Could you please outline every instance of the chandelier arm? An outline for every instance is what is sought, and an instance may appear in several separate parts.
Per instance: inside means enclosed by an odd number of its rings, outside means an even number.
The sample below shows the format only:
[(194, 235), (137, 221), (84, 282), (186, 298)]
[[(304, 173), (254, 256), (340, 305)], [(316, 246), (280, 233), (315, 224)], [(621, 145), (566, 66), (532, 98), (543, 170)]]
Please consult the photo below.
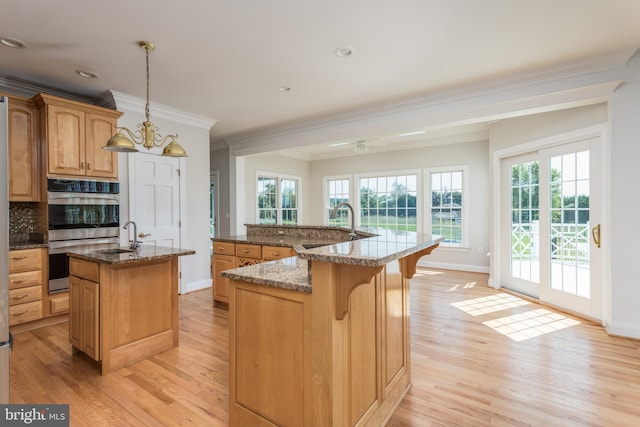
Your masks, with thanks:
[(150, 48), (145, 45), (146, 59), (146, 101), (145, 112), (146, 120), (150, 122), (150, 87), (149, 54)]
[(140, 130), (141, 125), (139, 124), (137, 125), (139, 129), (134, 132), (133, 132), (129, 129), (126, 127), (116, 127), (117, 131), (123, 131), (128, 134), (132, 141), (136, 143), (140, 144), (143, 139), (143, 134), (141, 128)]

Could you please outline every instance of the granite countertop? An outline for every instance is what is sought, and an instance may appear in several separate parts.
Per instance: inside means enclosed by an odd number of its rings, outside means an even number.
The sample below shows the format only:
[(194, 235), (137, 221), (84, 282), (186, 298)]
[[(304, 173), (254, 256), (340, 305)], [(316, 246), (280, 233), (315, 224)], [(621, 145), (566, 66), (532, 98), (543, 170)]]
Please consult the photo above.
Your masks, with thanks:
[(113, 254), (103, 253), (108, 250), (101, 250), (81, 249), (68, 251), (68, 255), (95, 262), (110, 264), (121, 264), (141, 262), (159, 259), (195, 254), (195, 251), (190, 249), (174, 248), (155, 246), (146, 246), (142, 245), (137, 252), (128, 251), (128, 248), (119, 248), (126, 251), (125, 252)]
[[(287, 240), (287, 245), (295, 248), (298, 256), (275, 261), (222, 271), (222, 275), (230, 279), (306, 292), (311, 292), (311, 280), (308, 261), (319, 261), (371, 267), (382, 266), (392, 261), (433, 246), (444, 240), (444, 237), (430, 234), (379, 229), (374, 236), (356, 240), (336, 243), (332, 242), (324, 246), (307, 249), (301, 246), (302, 240), (306, 244), (310, 243), (310, 239)], [(243, 242), (237, 238), (246, 236), (232, 236), (226, 241)], [(261, 243), (253, 239), (247, 239), (245, 243)], [(214, 240), (224, 241), (218, 238)]]
[(41, 241), (37, 242), (21, 241), (9, 241), (9, 250), (33, 249), (36, 248), (47, 248), (49, 244)]
[(303, 245), (328, 245), (337, 243), (332, 239), (326, 239), (315, 237), (310, 238), (292, 237), (266, 236), (255, 236), (250, 237), (246, 235), (235, 235), (237, 236), (217, 237), (212, 239), (213, 241), (246, 244), (255, 244), (275, 246), (286, 247), (291, 247), (298, 252), (306, 250)]

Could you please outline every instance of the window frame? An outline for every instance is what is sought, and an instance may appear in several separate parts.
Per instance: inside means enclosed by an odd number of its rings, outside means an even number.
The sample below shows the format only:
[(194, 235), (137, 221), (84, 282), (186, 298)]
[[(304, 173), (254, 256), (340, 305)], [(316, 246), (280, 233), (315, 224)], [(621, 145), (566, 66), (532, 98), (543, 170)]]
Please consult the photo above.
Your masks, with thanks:
[(445, 173), (462, 172), (462, 193), (461, 198), (462, 202), (461, 209), (461, 242), (457, 243), (444, 241), (440, 243), (441, 247), (466, 249), (470, 249), (469, 236), (469, 211), (468, 207), (470, 194), (469, 189), (469, 165), (450, 165), (452, 166), (432, 167), (423, 169), (425, 182), (424, 199), (424, 227), (425, 233), (432, 233), (432, 174), (437, 173)]
[(351, 203), (355, 211), (357, 217), (358, 215), (358, 211), (352, 202), (355, 198), (354, 189), (354, 179), (353, 175), (338, 175), (334, 176), (323, 176), (323, 224), (329, 225), (329, 211), (330, 207), (329, 202), (329, 181), (348, 180), (349, 182), (348, 186), (349, 188), (349, 203)]
[(282, 180), (289, 180), (296, 181), (296, 208), (286, 208), (287, 210), (296, 210), (296, 223), (292, 225), (300, 225), (302, 222), (302, 197), (301, 193), (302, 185), (302, 178), (299, 176), (277, 173), (257, 171), (255, 181), (254, 180), (256, 186), (254, 195), (255, 199), (255, 220), (256, 224), (265, 224), (269, 225), (269, 223), (260, 222), (260, 210), (258, 201), (259, 195), (258, 183), (260, 178), (275, 179), (276, 183), (276, 220), (275, 225), (283, 225), (283, 214), (282, 199)]
[(421, 232), (423, 225), (422, 216), (420, 213), (420, 208), (422, 204), (421, 198), (423, 197), (422, 182), (421, 176), (423, 172), (419, 169), (411, 169), (407, 170), (400, 170), (380, 171), (360, 173), (353, 175), (353, 181), (352, 185), (354, 188), (358, 202), (354, 207), (356, 215), (356, 227), (361, 227), (361, 218), (362, 210), (360, 204), (361, 195), (360, 188), (360, 180), (363, 178), (382, 178), (413, 175), (417, 176), (416, 177), (416, 232)]

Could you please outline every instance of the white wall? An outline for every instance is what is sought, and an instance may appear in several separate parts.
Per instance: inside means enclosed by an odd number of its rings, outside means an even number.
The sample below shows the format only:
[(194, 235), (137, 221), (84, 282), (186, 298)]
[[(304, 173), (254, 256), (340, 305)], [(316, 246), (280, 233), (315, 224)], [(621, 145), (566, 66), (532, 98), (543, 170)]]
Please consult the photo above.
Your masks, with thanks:
[[(175, 121), (165, 116), (171, 116), (171, 111), (168, 110), (154, 116), (155, 106), (151, 105), (152, 120), (163, 134), (179, 134), (178, 140), (189, 156), (180, 159), (181, 179), (181, 215), (182, 225), (180, 247), (195, 250), (197, 254), (180, 257), (181, 285), (181, 293), (211, 286), (210, 263), (209, 206), (210, 161), (209, 148), (209, 131), (214, 122), (201, 118), (192, 120), (183, 114), (175, 114)], [(121, 184), (121, 222), (127, 222), (130, 210), (129, 198), (134, 196), (130, 195), (127, 153), (119, 153), (119, 180)], [(123, 113), (117, 124), (134, 130), (138, 123), (144, 121), (144, 110), (126, 103), (115, 106)], [(125, 245), (127, 238), (121, 234), (121, 239)], [(115, 96), (117, 105), (119, 96)]]

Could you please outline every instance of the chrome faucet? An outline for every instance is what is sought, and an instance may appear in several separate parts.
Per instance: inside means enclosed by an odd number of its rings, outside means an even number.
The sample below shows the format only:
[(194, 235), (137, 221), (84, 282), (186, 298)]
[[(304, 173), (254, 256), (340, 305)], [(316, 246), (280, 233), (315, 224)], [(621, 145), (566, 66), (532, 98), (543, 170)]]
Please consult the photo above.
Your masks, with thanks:
[(137, 240), (137, 226), (135, 222), (133, 221), (128, 221), (123, 225), (123, 229), (127, 230), (130, 223), (131, 225), (132, 223), (133, 227), (134, 236), (133, 240), (129, 240), (130, 244), (130, 249), (133, 250), (139, 250), (141, 244), (142, 243)]
[(337, 211), (340, 207), (344, 206), (348, 207), (351, 212), (351, 230), (349, 234), (351, 238), (351, 240), (357, 240), (357, 235), (355, 231), (355, 217), (354, 208), (349, 203), (345, 202), (339, 202), (333, 209), (330, 216), (331, 218), (335, 218)]

